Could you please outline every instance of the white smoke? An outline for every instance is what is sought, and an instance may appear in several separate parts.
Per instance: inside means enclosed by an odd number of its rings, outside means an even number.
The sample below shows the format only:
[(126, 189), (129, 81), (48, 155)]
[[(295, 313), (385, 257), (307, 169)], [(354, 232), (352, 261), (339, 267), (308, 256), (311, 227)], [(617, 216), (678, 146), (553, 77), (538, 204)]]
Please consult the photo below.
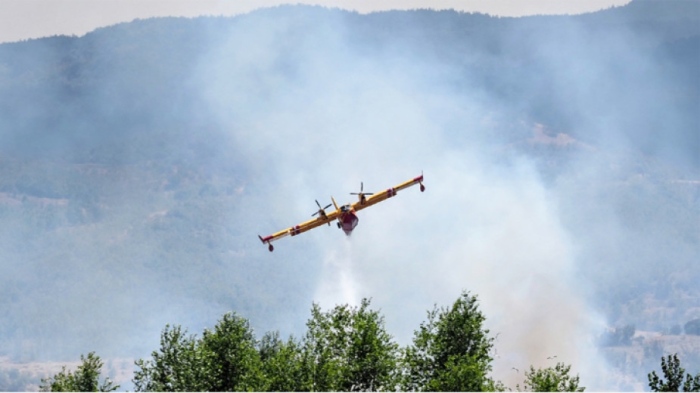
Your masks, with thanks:
[[(591, 349), (592, 334), (600, 328), (600, 318), (588, 307), (575, 272), (576, 247), (558, 219), (557, 202), (526, 157), (495, 151), (489, 138), (492, 115), (507, 113), (479, 91), (454, 93), (436, 71), (441, 67), (417, 55), (379, 54), (370, 57), (355, 49), (339, 21), (325, 21), (299, 37), (292, 18), (269, 25), (259, 24), (246, 41), (236, 34), (203, 62), (201, 77), (204, 96), (222, 125), (237, 136), (236, 148), (261, 175), (254, 187), (265, 187), (269, 196), (261, 206), (272, 206), (276, 227), (258, 228), (261, 232), (277, 230), (307, 219), (317, 198), (323, 205), (332, 193), (341, 204), (352, 201), (347, 192), (356, 191), (362, 181), (367, 192), (378, 191), (425, 173), (426, 193), (415, 187), (400, 192), (397, 197), (359, 213), (360, 222), (350, 239), (335, 228), (322, 227), (301, 236), (322, 255), (321, 272), (315, 300), (325, 307), (343, 303), (356, 304), (365, 296), (386, 316), (388, 330), (404, 345), (411, 341), (412, 334), (434, 304), (449, 305), (465, 289), (478, 296), (493, 336), (497, 336), (494, 376), (513, 386), (522, 381), (511, 369), (554, 365), (553, 358), (571, 364), (586, 377), (594, 378), (605, 365)], [(295, 36), (295, 63), (280, 65), (286, 49), (279, 39), (286, 36)], [(276, 244), (276, 257), (283, 263), (285, 250), (299, 238), (285, 239)], [(270, 215), (270, 210), (258, 209), (260, 216)]]

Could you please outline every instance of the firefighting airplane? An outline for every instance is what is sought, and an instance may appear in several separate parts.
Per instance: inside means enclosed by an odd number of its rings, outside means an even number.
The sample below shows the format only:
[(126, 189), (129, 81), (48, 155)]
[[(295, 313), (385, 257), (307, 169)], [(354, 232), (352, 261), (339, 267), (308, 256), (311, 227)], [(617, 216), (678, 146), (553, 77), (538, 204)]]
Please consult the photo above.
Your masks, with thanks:
[(348, 237), (357, 225), (359, 221), (356, 212), (395, 196), (397, 192), (419, 183), (421, 192), (425, 190), (423, 183), (423, 175), (421, 175), (384, 191), (376, 193), (365, 193), (363, 190), (363, 183), (361, 183), (360, 193), (350, 193), (358, 196), (358, 201), (354, 203), (341, 206), (338, 205), (333, 197), (331, 199), (335, 210), (327, 213), (325, 209), (329, 208), (332, 204), (322, 207), (316, 200), (319, 210), (312, 215), (317, 217), (313, 219), (275, 233), (266, 237), (258, 236), (263, 244), (268, 244), (269, 251), (271, 252), (275, 249), (271, 243), (288, 235), (295, 236), (315, 228), (324, 224), (330, 225), (333, 220), (338, 220), (337, 227), (343, 230)]

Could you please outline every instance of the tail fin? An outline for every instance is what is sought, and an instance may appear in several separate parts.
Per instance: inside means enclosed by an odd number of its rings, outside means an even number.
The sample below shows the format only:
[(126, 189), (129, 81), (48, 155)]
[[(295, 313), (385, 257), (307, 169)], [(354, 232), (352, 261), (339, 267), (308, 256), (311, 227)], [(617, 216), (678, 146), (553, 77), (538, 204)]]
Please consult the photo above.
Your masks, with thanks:
[(336, 210), (339, 210), (339, 207), (336, 202), (335, 199), (331, 196), (332, 201), (334, 206)]

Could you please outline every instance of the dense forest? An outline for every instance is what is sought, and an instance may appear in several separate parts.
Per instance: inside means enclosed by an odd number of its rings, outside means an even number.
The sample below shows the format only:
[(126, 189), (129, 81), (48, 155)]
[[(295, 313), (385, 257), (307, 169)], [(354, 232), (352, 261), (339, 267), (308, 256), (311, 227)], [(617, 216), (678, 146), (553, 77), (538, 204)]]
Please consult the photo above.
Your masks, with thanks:
[[(408, 346), (425, 310), (435, 303), (446, 304), (465, 288), (478, 293), (501, 355), (493, 360), (493, 381), (504, 380), (512, 368), (547, 369), (546, 358), (555, 355), (581, 373), (581, 385), (598, 389), (634, 389), (647, 387), (646, 373), (658, 367), (660, 357), (678, 352), (688, 370), (700, 370), (698, 259), (700, 255), (700, 4), (688, 1), (642, 1), (585, 15), (503, 18), (450, 11), (414, 10), (363, 14), (319, 7), (281, 6), (234, 17), (156, 18), (104, 27), (80, 37), (57, 36), (0, 45), (0, 287), (0, 390), (24, 390), (49, 374), (18, 370), (19, 364), (72, 361), (93, 351), (106, 359), (142, 359), (153, 349), (164, 326), (212, 327), (226, 311), (245, 316), (255, 331), (279, 330), (282, 336), (304, 334), (308, 303), (317, 302), (327, 308), (371, 298), (381, 309), (398, 346)], [(346, 200), (362, 181), (370, 192), (417, 175), (423, 169), (428, 189), (424, 194), (407, 191), (394, 200), (362, 212), (360, 225), (351, 238), (329, 228), (281, 241), (270, 255), (257, 237), (307, 219), (315, 210), (314, 200)]]

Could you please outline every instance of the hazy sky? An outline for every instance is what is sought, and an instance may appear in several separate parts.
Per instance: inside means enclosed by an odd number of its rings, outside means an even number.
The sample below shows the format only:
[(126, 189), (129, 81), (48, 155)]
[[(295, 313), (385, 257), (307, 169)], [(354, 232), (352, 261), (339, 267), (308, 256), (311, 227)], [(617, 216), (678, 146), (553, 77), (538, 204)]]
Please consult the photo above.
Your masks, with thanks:
[(504, 16), (517, 16), (537, 14), (558, 14), (592, 12), (600, 9), (627, 4), (629, 0), (427, 0), (385, 0), (380, 2), (367, 0), (303, 0), (287, 2), (276, 0), (1, 0), (0, 5), (0, 42), (8, 42), (54, 35), (82, 35), (99, 27), (131, 21), (137, 18), (146, 18), (158, 16), (181, 16), (192, 17), (202, 15), (233, 15), (248, 12), (254, 9), (288, 3), (314, 4), (355, 10), (364, 13), (378, 10), (427, 8), (440, 9), (453, 9), (469, 12), (478, 12)]

